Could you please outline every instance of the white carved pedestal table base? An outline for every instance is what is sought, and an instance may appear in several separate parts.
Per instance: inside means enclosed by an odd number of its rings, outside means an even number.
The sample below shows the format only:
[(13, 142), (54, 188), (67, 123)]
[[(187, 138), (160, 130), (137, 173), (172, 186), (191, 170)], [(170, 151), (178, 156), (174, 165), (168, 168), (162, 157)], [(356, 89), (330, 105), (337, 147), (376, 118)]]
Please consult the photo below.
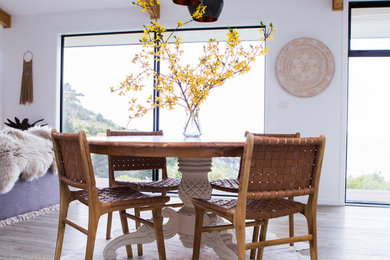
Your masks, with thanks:
[[(179, 158), (179, 170), (182, 174), (181, 182), (178, 193), (180, 198), (185, 205), (177, 212), (170, 208), (163, 209), (162, 214), (164, 218), (169, 218), (168, 222), (163, 226), (164, 238), (168, 239), (178, 234), (183, 245), (188, 248), (192, 248), (193, 244), (193, 240), (195, 217), (195, 212), (191, 202), (191, 198), (198, 198), (211, 199), (212, 189), (208, 179), (208, 173), (211, 169), (211, 158)], [(202, 245), (210, 247), (222, 258), (228, 260), (237, 259), (237, 250), (236, 246), (232, 241), (232, 235), (226, 231), (203, 232), (202, 239)], [(106, 259), (116, 259), (116, 249), (129, 244), (150, 243), (155, 241), (155, 236), (154, 229), (147, 226), (142, 226), (137, 231), (123, 235), (111, 241), (105, 248), (103, 254)], [(218, 218), (213, 214), (207, 214), (204, 219), (204, 225), (219, 223), (223, 220)]]

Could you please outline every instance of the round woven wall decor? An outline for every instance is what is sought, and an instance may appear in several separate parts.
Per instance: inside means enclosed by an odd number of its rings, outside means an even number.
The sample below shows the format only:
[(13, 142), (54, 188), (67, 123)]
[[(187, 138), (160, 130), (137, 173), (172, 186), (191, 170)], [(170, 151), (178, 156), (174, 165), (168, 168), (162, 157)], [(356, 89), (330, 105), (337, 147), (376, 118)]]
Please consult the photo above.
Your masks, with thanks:
[(326, 89), (329, 85), (334, 75), (335, 65), (334, 58), (330, 50), (321, 42), (315, 39), (309, 38), (298, 38), (286, 44), (281, 51), (280, 51), (276, 60), (276, 76), (279, 83), (284, 89), (293, 95), (301, 97), (309, 97), (317, 95)]

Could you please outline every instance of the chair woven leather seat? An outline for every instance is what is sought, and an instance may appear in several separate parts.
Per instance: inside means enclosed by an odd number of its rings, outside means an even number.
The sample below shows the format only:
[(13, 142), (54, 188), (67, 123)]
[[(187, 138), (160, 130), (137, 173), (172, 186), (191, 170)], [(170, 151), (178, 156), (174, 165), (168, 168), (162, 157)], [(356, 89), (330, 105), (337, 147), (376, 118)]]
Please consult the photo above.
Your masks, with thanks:
[(165, 178), (167, 179), (162, 179), (157, 181), (137, 182), (118, 181), (117, 179), (116, 184), (121, 185), (129, 186), (135, 190), (151, 192), (164, 192), (168, 191), (177, 190), (180, 183), (180, 179), (172, 178)]
[[(251, 200), (247, 200), (246, 207), (246, 219), (268, 219), (275, 218), (291, 214), (298, 213), (303, 213), (305, 205), (299, 202), (281, 198), (279, 199), (273, 199)], [(193, 203), (211, 211), (218, 213), (222, 215), (227, 216), (231, 215), (232, 219), (237, 205), (237, 199), (228, 200), (214, 199), (209, 200), (201, 199), (193, 199)]]
[(215, 180), (211, 180), (210, 183), (213, 189), (222, 190), (222, 191), (238, 193), (239, 181), (238, 179), (217, 179)]
[[(97, 194), (99, 201), (103, 204), (108, 203), (112, 206), (118, 206), (125, 205), (131, 202), (135, 205), (150, 205), (148, 204), (167, 202), (169, 201), (169, 197), (165, 196), (151, 196), (132, 189), (126, 186), (121, 186), (119, 187), (97, 188)], [(88, 190), (82, 190), (75, 192), (75, 196), (84, 204), (88, 205)]]

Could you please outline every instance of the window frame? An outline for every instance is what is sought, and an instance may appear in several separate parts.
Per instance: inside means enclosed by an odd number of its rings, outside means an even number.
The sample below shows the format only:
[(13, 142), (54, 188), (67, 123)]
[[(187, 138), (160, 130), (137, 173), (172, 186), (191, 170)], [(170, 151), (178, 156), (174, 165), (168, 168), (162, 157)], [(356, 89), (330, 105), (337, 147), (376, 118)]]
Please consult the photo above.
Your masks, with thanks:
[[(60, 81), (60, 114), (59, 119), (60, 121), (59, 128), (62, 133), (63, 128), (63, 106), (64, 76), (64, 58), (65, 38), (68, 37), (89, 36), (100, 35), (124, 34), (131, 33), (143, 33), (143, 31), (137, 30), (132, 31), (124, 31), (110, 32), (96, 33), (74, 34), (65, 34), (61, 35), (61, 51), (60, 58), (61, 56)], [(259, 29), (263, 28), (266, 29), (266, 26), (256, 25), (250, 26), (236, 26), (232, 27), (224, 26), (220, 27), (190, 28), (185, 28), (177, 29), (178, 32), (183, 31), (199, 31), (222, 30), (226, 30), (230, 28), (237, 29), (253, 29), (257, 28)], [(156, 107), (153, 111), (153, 115), (152, 130), (156, 131), (160, 130), (160, 114), (159, 107)], [(159, 73), (160, 71), (160, 59), (154, 64), (155, 70)], [(159, 93), (153, 88), (153, 98), (154, 104)], [(167, 29), (167, 32), (175, 31), (175, 29)], [(157, 83), (154, 79), (154, 87)], [(265, 46), (266, 48), (266, 41)]]
[[(64, 96), (64, 59), (65, 39), (68, 37), (106, 35), (142, 33), (144, 32), (141, 30), (135, 30), (131, 31), (119, 31), (113, 32), (91, 33), (69, 34), (65, 34), (61, 35), (60, 71), (60, 95), (59, 124), (59, 128), (62, 133), (63, 130), (63, 120), (64, 104), (63, 100)], [(177, 32), (186, 31), (204, 31), (217, 30), (240, 29), (266, 29), (266, 25), (250, 25), (248, 26), (232, 26), (210, 27), (201, 27), (173, 29), (167, 29), (166, 32), (179, 31)], [(152, 127), (151, 127), (153, 131), (160, 131), (160, 109), (157, 105), (153, 110), (153, 118)], [(159, 91), (157, 91), (155, 87), (157, 83), (156, 79), (154, 76), (153, 85), (153, 101), (156, 105), (156, 99), (159, 95)], [(154, 68), (158, 75), (160, 72), (160, 59), (154, 59)], [(152, 170), (152, 178), (154, 181), (159, 179), (159, 175), (158, 170)], [(265, 41), (264, 47), (266, 48), (267, 42)]]
[[(390, 1), (366, 1), (362, 2), (349, 2), (348, 11), (348, 58), (347, 62), (349, 68), (349, 62), (351, 57), (390, 57), (390, 49), (372, 50), (361, 49), (357, 50), (353, 50), (351, 49), (352, 9), (367, 8), (379, 8), (384, 7), (390, 8)], [(382, 202), (360, 201), (347, 201), (347, 189), (348, 167), (348, 134), (349, 96), (349, 75), (348, 75), (347, 98), (347, 120), (346, 143), (345, 179), (344, 196), (344, 202), (347, 204), (357, 205), (361, 204), (370, 205), (390, 205), (390, 203)]]
[(372, 8), (389, 7), (390, 9), (390, 1), (373, 1), (375, 2), (369, 1), (371, 2), (351, 2), (349, 3), (348, 18), (348, 58), (353, 57), (390, 57), (390, 49), (388, 50), (351, 50), (351, 37), (352, 15), (352, 9), (367, 8)]

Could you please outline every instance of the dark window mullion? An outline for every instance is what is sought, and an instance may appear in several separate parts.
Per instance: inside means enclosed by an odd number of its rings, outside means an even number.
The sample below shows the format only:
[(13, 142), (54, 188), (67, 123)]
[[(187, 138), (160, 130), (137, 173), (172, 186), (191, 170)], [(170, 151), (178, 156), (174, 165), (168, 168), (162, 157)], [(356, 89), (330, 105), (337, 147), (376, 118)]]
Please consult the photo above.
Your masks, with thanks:
[(349, 50), (349, 54), (348, 52), (349, 57), (390, 57), (390, 50)]
[[(156, 97), (159, 97), (159, 91), (155, 88), (158, 86), (159, 82), (158, 83), (158, 78), (160, 74), (160, 60), (159, 56), (155, 55), (154, 56), (153, 58), (154, 62), (154, 71), (156, 74), (153, 78), (153, 103), (157, 105), (159, 104), (159, 103), (156, 99)], [(159, 121), (160, 111), (159, 107), (157, 106), (153, 109), (153, 131), (159, 131), (160, 127)], [(158, 53), (160, 48), (158, 45), (159, 41), (157, 40), (156, 46), (154, 49), (154, 53)], [(154, 39), (157, 39), (156, 31)]]
[[(158, 55), (154, 55), (153, 59), (154, 61), (154, 72), (156, 73), (153, 78), (153, 103), (155, 104), (159, 104), (159, 101), (156, 100), (156, 97), (159, 97), (159, 91), (155, 88), (157, 87), (159, 83), (158, 78), (160, 74), (160, 59)], [(159, 131), (160, 129), (160, 119), (159, 121), (160, 114), (160, 110), (158, 106), (156, 106), (153, 110), (153, 131)], [(152, 172), (152, 180), (156, 182), (159, 178), (159, 170), (155, 168)], [(158, 45), (159, 41), (157, 40), (154, 50), (154, 53), (158, 53), (160, 48)], [(154, 39), (158, 39), (155, 31), (155, 34)]]
[(356, 2), (350, 2), (349, 4), (350, 8), (366, 8), (375, 7), (373, 8), (382, 7), (389, 7), (390, 5), (390, 1), (370, 1), (362, 2), (358, 1)]

